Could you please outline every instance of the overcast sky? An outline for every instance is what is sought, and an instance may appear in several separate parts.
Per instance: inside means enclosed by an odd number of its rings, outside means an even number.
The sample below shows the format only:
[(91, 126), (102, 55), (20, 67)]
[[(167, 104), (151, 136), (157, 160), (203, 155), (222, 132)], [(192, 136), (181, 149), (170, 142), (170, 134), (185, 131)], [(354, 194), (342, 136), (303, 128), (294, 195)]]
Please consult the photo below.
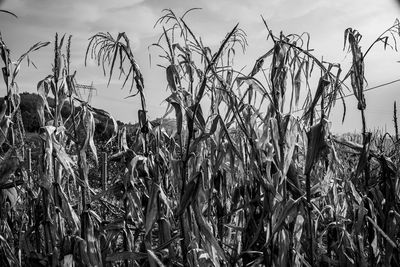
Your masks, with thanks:
[[(92, 105), (109, 110), (118, 120), (136, 122), (139, 101), (132, 99), (123, 100), (128, 94), (128, 89), (120, 90), (119, 83), (113, 81), (107, 89), (107, 80), (100, 69), (91, 62), (89, 67), (84, 67), (84, 57), (89, 37), (100, 31), (116, 34), (122, 31), (126, 32), (131, 41), (135, 55), (143, 73), (150, 117), (154, 118), (163, 116), (166, 106), (163, 100), (167, 97), (165, 73), (154, 63), (162, 63), (157, 57), (157, 49), (150, 50), (153, 63), (150, 67), (148, 46), (157, 41), (161, 31), (160, 27), (153, 28), (156, 21), (161, 15), (164, 8), (171, 8), (179, 15), (189, 8), (198, 7), (203, 9), (192, 13), (187, 20), (196, 34), (202, 36), (203, 43), (208, 46), (218, 45), (229, 30), (237, 23), (247, 33), (249, 45), (245, 55), (239, 57), (236, 63), (238, 69), (245, 66), (251, 68), (257, 58), (271, 48), (271, 42), (266, 40), (266, 30), (259, 15), (265, 18), (273, 32), (296, 33), (309, 32), (311, 36), (310, 46), (315, 50), (315, 55), (329, 61), (345, 65), (351, 62), (351, 56), (347, 56), (343, 49), (344, 30), (349, 27), (357, 29), (363, 36), (361, 45), (365, 49), (387, 28), (400, 16), (400, 8), (394, 0), (355, 0), (351, 1), (339, 0), (253, 0), (249, 1), (225, 0), (187, 0), (183, 1), (163, 0), (67, 0), (0, 0), (0, 8), (16, 13), (19, 19), (0, 12), (0, 30), (5, 41), (11, 50), (14, 61), (34, 43), (40, 41), (53, 41), (55, 33), (73, 35), (72, 46), (72, 68), (77, 70), (77, 81), (82, 84), (93, 84), (98, 90), (92, 101)], [(370, 128), (386, 126), (388, 131), (393, 130), (392, 117), (393, 101), (397, 100), (400, 106), (400, 82), (366, 93), (367, 109), (367, 123)], [(374, 86), (400, 78), (400, 54), (390, 51), (384, 51), (382, 45), (377, 45), (366, 58), (366, 72), (369, 88)], [(38, 69), (23, 65), (18, 82), (22, 92), (35, 92), (37, 82), (51, 73), (52, 53), (53, 46), (48, 46), (31, 57)], [(353, 131), (361, 128), (360, 116), (356, 109), (356, 102), (351, 98), (347, 98), (348, 112), (346, 122), (342, 125), (340, 121), (341, 106), (337, 105), (337, 111), (332, 118), (333, 130), (337, 132)]]

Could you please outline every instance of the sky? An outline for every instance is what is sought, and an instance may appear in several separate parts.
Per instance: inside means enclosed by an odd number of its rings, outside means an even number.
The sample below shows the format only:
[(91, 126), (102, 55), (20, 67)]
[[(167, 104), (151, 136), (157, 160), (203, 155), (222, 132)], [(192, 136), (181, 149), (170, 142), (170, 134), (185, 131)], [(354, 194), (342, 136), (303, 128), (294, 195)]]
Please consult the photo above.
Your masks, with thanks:
[[(327, 61), (340, 63), (345, 66), (351, 63), (351, 56), (343, 50), (344, 30), (350, 27), (356, 29), (363, 35), (361, 45), (364, 50), (400, 16), (400, 7), (395, 0), (355, 0), (351, 1), (339, 0), (254, 0), (250, 1), (226, 0), (211, 1), (207, 0), (120, 0), (116, 1), (104, 0), (0, 0), (0, 9), (11, 11), (17, 15), (18, 19), (4, 13), (0, 13), (0, 29), (3, 39), (11, 50), (12, 59), (15, 60), (34, 43), (41, 41), (53, 41), (55, 33), (72, 35), (72, 68), (77, 70), (77, 81), (81, 84), (93, 84), (97, 91), (91, 101), (92, 105), (109, 111), (115, 118), (124, 122), (137, 122), (137, 111), (140, 107), (139, 99), (123, 99), (130, 93), (127, 88), (121, 90), (121, 83), (115, 78), (107, 88), (108, 77), (104, 77), (102, 70), (91, 60), (85, 67), (84, 58), (89, 38), (98, 32), (109, 32), (115, 36), (120, 32), (125, 32), (131, 41), (133, 52), (143, 73), (149, 118), (161, 117), (164, 113), (167, 105), (164, 100), (169, 96), (164, 70), (156, 65), (166, 63), (158, 58), (160, 51), (156, 49), (148, 49), (150, 45), (156, 42), (162, 31), (160, 26), (153, 27), (164, 9), (169, 8), (179, 15), (191, 8), (202, 8), (191, 13), (185, 20), (196, 34), (201, 36), (204, 44), (211, 47), (217, 46), (228, 32), (237, 24), (247, 33), (248, 46), (244, 55), (238, 55), (236, 62), (236, 69), (251, 69), (256, 59), (270, 49), (272, 45), (270, 40), (266, 40), (267, 32), (261, 19), (261, 15), (265, 18), (271, 30), (276, 34), (283, 30), (284, 34), (309, 32), (311, 38), (310, 47), (314, 49), (314, 55)], [(395, 83), (366, 93), (367, 107), (366, 111), (367, 127), (373, 130), (379, 128), (393, 132), (393, 102), (397, 100), (400, 107), (400, 83)], [(373, 48), (365, 60), (365, 70), (369, 88), (398, 79), (400, 79), (400, 55), (397, 51), (386, 50), (379, 44)], [(23, 64), (17, 81), (21, 92), (35, 92), (37, 82), (50, 74), (54, 47), (50, 45), (30, 56), (38, 69)], [(333, 131), (338, 133), (359, 131), (361, 127), (361, 119), (354, 96), (346, 99), (347, 113), (345, 123), (340, 123), (343, 110), (339, 102), (331, 118)], [(0, 84), (0, 94), (5, 94), (5, 89)], [(152, 59), (150, 64), (149, 53)]]

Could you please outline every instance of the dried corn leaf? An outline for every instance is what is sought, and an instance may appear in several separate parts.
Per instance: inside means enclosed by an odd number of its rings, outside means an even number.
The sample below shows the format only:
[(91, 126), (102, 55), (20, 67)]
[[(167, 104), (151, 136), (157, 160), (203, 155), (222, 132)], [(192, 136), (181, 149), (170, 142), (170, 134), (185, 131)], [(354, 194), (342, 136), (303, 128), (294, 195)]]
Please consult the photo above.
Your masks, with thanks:
[(129, 148), (127, 144), (126, 133), (126, 128), (125, 126), (120, 130), (119, 135), (119, 149), (123, 151), (127, 151)]
[(1, 103), (0, 112), (0, 121), (2, 121), (5, 115), (7, 107), (7, 100), (5, 100)]
[(170, 65), (166, 68), (166, 75), (168, 84), (171, 89), (172, 92), (176, 92), (180, 85), (179, 73), (178, 73), (176, 65), (172, 65), (174, 64)]
[(183, 118), (183, 105), (182, 101), (177, 93), (173, 93), (165, 100), (169, 103), (174, 107), (176, 116), (176, 127), (177, 135), (181, 135), (182, 130)]
[(327, 92), (329, 84), (330, 86), (330, 81), (328, 80), (326, 76), (321, 76), (319, 80), (317, 89), (316, 90), (313, 100), (309, 107), (307, 108), (305, 114), (304, 112), (304, 117), (307, 118), (314, 112), (315, 107), (318, 103), (319, 100), (323, 97), (324, 97), (325, 92)]
[(152, 185), (149, 202), (148, 203), (146, 211), (145, 230), (145, 235), (149, 234), (154, 224), (157, 219), (158, 213), (159, 213), (158, 206), (159, 187), (157, 184), (153, 183)]
[(275, 157), (279, 167), (280, 166), (282, 161), (280, 150), (280, 146), (279, 143), (280, 137), (278, 129), (278, 123), (276, 119), (277, 118), (271, 118), (269, 122), (270, 123), (271, 139), (272, 144), (274, 148), (275, 156)]
[(85, 135), (85, 140), (82, 146), (81, 151), (86, 151), (87, 147), (89, 146), (93, 154), (96, 164), (98, 164), (97, 150), (94, 141), (95, 123), (93, 114), (85, 105), (83, 106), (82, 121), (86, 136)]
[(358, 31), (351, 28), (345, 29), (345, 46), (347, 38), (349, 43), (353, 58), (353, 62), (350, 75), (351, 79), (351, 83), (354, 94), (358, 101), (358, 109), (363, 111), (366, 107), (366, 104), (364, 96), (364, 79), (365, 81), (364, 72), (364, 57), (361, 51), (361, 47), (359, 44), (362, 36)]
[(203, 177), (202, 172), (197, 172), (197, 174), (189, 181), (184, 190), (184, 194), (183, 195), (176, 213), (176, 217), (180, 217), (185, 211), (188, 206), (193, 203), (194, 200), (197, 199), (197, 196), (200, 189), (200, 185), (202, 182)]
[(50, 88), (54, 87), (53, 76), (49, 75), (46, 78), (40, 81), (39, 82), (37, 86), (37, 91), (39, 96), (41, 97), (43, 104), (50, 113), (49, 105), (47, 99), (48, 96), (50, 91), (53, 90)]
[(277, 266), (288, 266), (289, 258), (290, 241), (290, 237), (289, 232), (285, 229), (283, 229), (279, 231), (277, 238), (277, 243), (279, 250), (279, 252), (278, 257), (276, 262)]
[(166, 216), (168, 217), (172, 212), (171, 206), (171, 202), (168, 198), (163, 189), (161, 185), (159, 185), (159, 195), (160, 199), (165, 205), (167, 209), (167, 213)]
[(296, 146), (296, 142), (298, 134), (298, 125), (294, 117), (290, 116), (289, 115), (286, 119), (286, 124), (284, 150), (283, 172), (283, 176), (285, 177), (292, 161), (294, 151)]
[(28, 49), (28, 51), (21, 55), (17, 61), (15, 62), (15, 66), (13, 74), (11, 83), (13, 84), (17, 75), (19, 71), (21, 62), (26, 58), (28, 58), (28, 65), (29, 63), (29, 53), (33, 52), (37, 50), (50, 44), (50, 42), (38, 42)]
[(16, 149), (10, 149), (3, 157), (0, 162), (0, 184), (3, 184), (7, 182), (12, 174), (18, 169), (20, 165), (20, 161), (15, 150)]
[(77, 236), (76, 235), (74, 242), (74, 250), (73, 252), (74, 258), (77, 262), (79, 267), (80, 266), (91, 266), (91, 263), (88, 256), (88, 249), (87, 242), (83, 239)]
[[(90, 107), (95, 113), (102, 116), (107, 118), (107, 119), (111, 119), (111, 120), (113, 124), (113, 131), (112, 135), (108, 141), (107, 141), (106, 145), (107, 145), (117, 136), (118, 130), (118, 125), (114, 117), (108, 112), (104, 110), (92, 107)], [(106, 128), (107, 130), (108, 124), (108, 120), (107, 121)]]
[(307, 137), (308, 141), (306, 158), (305, 169), (305, 174), (308, 175), (311, 171), (314, 165), (319, 159), (322, 153), (326, 153), (329, 146), (326, 140), (328, 132), (328, 122), (325, 118), (317, 124), (311, 127), (311, 128), (307, 133)]
[[(198, 201), (194, 201), (193, 205), (192, 205), (194, 213), (195, 218), (201, 234), (204, 235), (205, 242), (209, 243), (215, 250), (219, 258), (227, 262), (227, 258), (226, 258), (224, 250), (221, 248), (218, 242), (212, 233), (203, 216), (200, 209)], [(212, 255), (212, 252), (209, 251), (209, 254)]]
[(73, 232), (76, 233), (80, 228), (80, 220), (74, 209), (72, 207), (62, 187), (58, 184), (57, 185), (56, 189), (61, 201), (61, 208), (64, 215), (67, 218), (69, 223), (72, 223), (73, 227)]
[(75, 162), (73, 161), (69, 155), (65, 150), (65, 149), (56, 139), (54, 135), (52, 135), (53, 148), (53, 152), (55, 155), (57, 159), (68, 173), (68, 174), (72, 176), (74, 180), (76, 179), (73, 167), (75, 166)]
[(57, 101), (59, 101), (56, 104), (56, 110), (57, 118), (62, 120), (61, 113), (61, 111), (64, 105), (65, 101), (68, 97), (69, 93), (68, 84), (66, 80), (66, 77), (64, 77), (62, 82), (59, 88), (58, 93)]
[(295, 100), (295, 104), (297, 107), (299, 100), (300, 96), (301, 84), (302, 83), (301, 79), (301, 75), (304, 70), (303, 69), (303, 65), (304, 67), (305, 60), (303, 60), (300, 64), (300, 65), (296, 73), (294, 78), (293, 85)]
[(372, 134), (370, 133), (365, 133), (364, 139), (363, 142), (363, 147), (361, 152), (360, 157), (355, 174), (355, 177), (358, 178), (362, 171), (365, 170), (369, 160), (370, 150), (370, 143)]
[(158, 266), (162, 267), (166, 267), (165, 266), (162, 262), (157, 256), (153, 250), (149, 249), (147, 249), (147, 251), (150, 256), (158, 265)]
[(0, 259), (0, 263), (2, 262), (6, 264), (8, 264), (8, 266), (15, 266), (19, 267), (20, 266), (19, 261), (15, 256), (14, 252), (13, 251), (5, 238), (0, 234), (0, 254), (4, 255), (4, 257), (1, 261)]
[(61, 261), (61, 267), (72, 267), (76, 266), (76, 263), (74, 259), (72, 254), (67, 254), (69, 255), (65, 255)]
[(82, 214), (82, 216), (83, 226), (82, 224), (83, 230), (82, 228), (84, 239), (86, 240), (87, 246), (87, 254), (91, 266), (102, 266), (102, 260), (101, 253), (98, 240), (95, 236), (94, 233), (94, 228), (93, 221), (89, 212), (85, 210)]
[(12, 123), (11, 117), (7, 116), (4, 116), (0, 123), (0, 129), (1, 133), (0, 134), (0, 146), (4, 144), (6, 142), (9, 130)]
[(41, 128), (42, 129), (42, 133), (40, 135), (44, 142), (45, 147), (44, 162), (44, 168), (43, 179), (41, 182), (41, 186), (42, 186), (49, 190), (54, 179), (53, 158), (53, 139), (52, 137), (56, 129), (54, 126), (46, 126)]
[[(304, 218), (302, 214), (298, 214), (296, 218), (295, 224), (293, 232), (293, 247), (295, 251), (300, 252), (301, 248), (301, 239), (303, 232)], [(297, 253), (293, 255), (294, 259), (293, 258), (292, 262), (294, 265), (294, 266), (298, 267), (302, 266), (301, 263), (300, 255)]]
[(16, 205), (18, 197), (18, 195), (17, 191), (15, 187), (11, 187), (13, 188), (4, 189), (0, 190), (0, 203), (5, 204), (5, 202), (8, 202), (10, 206), (8, 206), (12, 209), (14, 209)]
[[(288, 219), (290, 214), (294, 212), (297, 212), (298, 205), (301, 200), (302, 199), (299, 199), (295, 201), (291, 198), (289, 198), (289, 199), (285, 204), (282, 200), (282, 202), (276, 204), (274, 208), (274, 213), (272, 217), (273, 224), (272, 225), (272, 234), (271, 239), (274, 235), (274, 234), (280, 230), (284, 222)], [(268, 242), (270, 241), (269, 239)]]

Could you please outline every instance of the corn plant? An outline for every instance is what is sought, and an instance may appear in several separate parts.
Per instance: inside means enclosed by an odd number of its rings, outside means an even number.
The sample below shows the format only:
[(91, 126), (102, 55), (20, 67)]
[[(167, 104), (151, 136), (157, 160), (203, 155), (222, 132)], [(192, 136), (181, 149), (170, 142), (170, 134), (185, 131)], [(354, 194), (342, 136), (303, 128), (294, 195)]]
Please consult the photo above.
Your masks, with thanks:
[[(236, 24), (216, 46), (207, 46), (190, 26), (187, 19), (193, 8), (180, 16), (167, 8), (155, 25), (163, 30), (159, 38), (150, 48), (160, 52), (158, 66), (165, 70), (165, 84), (170, 93), (165, 100), (168, 105), (164, 117), (153, 121), (147, 115), (145, 81), (134, 55), (128, 36), (120, 32), (115, 39), (111, 33), (96, 33), (89, 40), (85, 61), (92, 59), (102, 68), (109, 84), (117, 72), (129, 90), (129, 97), (140, 97), (136, 126), (120, 128), (108, 112), (96, 108), (80, 98), (70, 56), (72, 37), (55, 36), (51, 73), (37, 84), (37, 90), (40, 100), (37, 105), (41, 130), (34, 138), (37, 149), (33, 157), (38, 164), (34, 173), (26, 171), (24, 149), (32, 144), (26, 138), (19, 108), (20, 100), (16, 78), (23, 60), (30, 62), (29, 54), (50, 43), (37, 43), (15, 62), (11, 62), (9, 50), (0, 35), (0, 50), (6, 95), (0, 110), (0, 125), (2, 132), (0, 157), (0, 262), (5, 266), (326, 266), (399, 266), (399, 193), (398, 173), (399, 159), (397, 133), (394, 138), (387, 133), (369, 131), (366, 124), (365, 78), (365, 57), (378, 42), (396, 50), (399, 27), (397, 20), (362, 53), (362, 35), (354, 28), (345, 29), (344, 47), (352, 55), (352, 63), (343, 78), (340, 64), (320, 60), (313, 55), (310, 36), (306, 33), (275, 35), (265, 19), (261, 17), (271, 47), (257, 59), (249, 72), (237, 69), (234, 55), (247, 49), (247, 34)], [(344, 90), (350, 86), (361, 114), (362, 127), (361, 134), (336, 136), (331, 133), (329, 117), (338, 99), (344, 106)], [(108, 163), (114, 167), (109, 187), (97, 184), (98, 154), (106, 148), (113, 151)], [(96, 142), (96, 119), (102, 118), (113, 123), (111, 138), (107, 143)], [(69, 106), (67, 117), (62, 111)], [(394, 118), (396, 128), (396, 107), (395, 103)]]
[[(31, 62), (29, 56), (31, 53), (48, 45), (48, 42), (40, 42), (35, 44), (26, 52), (19, 57), (17, 61), (13, 62), (10, 57), (10, 51), (0, 33), (0, 51), (2, 62), (2, 72), (6, 94), (3, 102), (1, 106), (0, 117), (1, 132), (0, 143), (2, 147), (2, 155), (0, 165), (1, 172), (0, 185), (1, 190), (0, 193), (0, 220), (1, 228), (0, 232), (1, 248), (1, 263), (5, 266), (21, 266), (21, 259), (16, 256), (21, 250), (21, 243), (18, 243), (18, 238), (15, 238), (14, 233), (22, 230), (16, 228), (14, 214), (17, 203), (19, 190), (15, 187), (27, 181), (27, 173), (23, 167), (24, 157), (24, 145), (25, 133), (20, 111), (19, 107), (20, 103), (19, 91), (17, 79), (23, 60), (27, 60), (28, 64)], [(15, 173), (19, 169), (22, 175), (22, 179), (18, 181)]]
[[(162, 26), (164, 32), (153, 46), (160, 49), (166, 75), (166, 81), (171, 94), (166, 100), (169, 105), (166, 116), (175, 111), (175, 131), (168, 134), (161, 119), (158, 123), (149, 122), (145, 115), (144, 81), (131, 51), (127, 37), (122, 33), (115, 39), (109, 34), (99, 33), (91, 38), (87, 53), (97, 60), (99, 64), (110, 68), (108, 75), (111, 80), (115, 64), (118, 64), (125, 83), (131, 78), (131, 89), (135, 83), (143, 105), (138, 117), (140, 124), (132, 149), (127, 146), (125, 129), (120, 133), (119, 152), (111, 158), (122, 161), (128, 170), (108, 192), (123, 190), (124, 219), (109, 240), (123, 239), (123, 250), (107, 256), (108, 262), (125, 260), (125, 264), (171, 265), (181, 263), (185, 266), (256, 265), (297, 265), (344, 264), (349, 265), (380, 261), (377, 245), (366, 248), (366, 226), (378, 238), (377, 232), (389, 243), (388, 251), (397, 246), (377, 222), (377, 217), (364, 206), (378, 200), (369, 199), (369, 177), (380, 173), (386, 175), (386, 196), (390, 190), (395, 167), (382, 152), (372, 152), (365, 124), (363, 57), (359, 47), (360, 35), (349, 28), (346, 33), (354, 60), (351, 68), (345, 78), (340, 78), (342, 70), (339, 64), (321, 61), (313, 57), (308, 34), (275, 36), (262, 19), (274, 46), (258, 59), (249, 75), (234, 69), (234, 54), (238, 45), (244, 52), (247, 43), (245, 34), (237, 25), (228, 33), (214, 53), (195, 34), (185, 21), (185, 17), (191, 10), (179, 17), (171, 10), (164, 10), (164, 15), (155, 23)], [(351, 77), (353, 90), (359, 102), (363, 123), (364, 146), (330, 135), (328, 118), (338, 98), (343, 100), (343, 89), (347, 77)], [(352, 157), (359, 152), (360, 158), (347, 166), (354, 175), (348, 176), (340, 157)], [(313, 91), (311, 74), (316, 67), (322, 73)], [(372, 172), (368, 164), (371, 157), (377, 159), (379, 172)], [(386, 215), (395, 213), (392, 200), (385, 208)], [(382, 41), (388, 46), (388, 39), (382, 34), (373, 44)], [(356, 216), (357, 226), (349, 226), (349, 217)], [(357, 181), (362, 170), (365, 174), (365, 185)], [(301, 107), (304, 113), (296, 119), (292, 114)], [(394, 258), (392, 253), (383, 261), (389, 263)], [(395, 34), (396, 25), (384, 33)], [(365, 257), (365, 249), (371, 249), (370, 258)], [(270, 65), (269, 71), (264, 66), (268, 60)], [(135, 226), (133, 233), (129, 225)], [(177, 245), (177, 237), (182, 239)]]

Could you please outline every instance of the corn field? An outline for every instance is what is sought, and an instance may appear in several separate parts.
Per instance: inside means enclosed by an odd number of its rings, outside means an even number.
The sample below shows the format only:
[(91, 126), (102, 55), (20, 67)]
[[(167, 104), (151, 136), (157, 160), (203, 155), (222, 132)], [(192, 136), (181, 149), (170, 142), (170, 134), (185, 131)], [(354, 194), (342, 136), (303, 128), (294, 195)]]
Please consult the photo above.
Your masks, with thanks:
[[(0, 110), (0, 266), (326, 266), (400, 266), (400, 215), (399, 150), (396, 103), (394, 107), (395, 135), (369, 131), (365, 117), (366, 103), (364, 95), (366, 83), (364, 59), (374, 46), (397, 49), (400, 27), (398, 19), (364, 51), (360, 45), (362, 34), (353, 28), (344, 29), (344, 48), (351, 63), (350, 69), (342, 69), (339, 64), (318, 59), (310, 48), (312, 40), (308, 34), (275, 34), (264, 18), (260, 18), (267, 31), (266, 51), (254, 62), (250, 73), (234, 68), (235, 54), (247, 51), (247, 34), (237, 25), (228, 32), (216, 49), (209, 48), (185, 21), (193, 9), (179, 16), (167, 9), (155, 24), (164, 31), (150, 50), (159, 54), (170, 94), (166, 100), (168, 107), (162, 119), (154, 120), (147, 115), (146, 96), (146, 82), (136, 61), (127, 35), (99, 32), (89, 39), (85, 61), (94, 61), (104, 73), (108, 82), (119, 78), (131, 97), (139, 98), (141, 104), (134, 116), (138, 124), (133, 133), (119, 126), (110, 113), (92, 106), (78, 96), (74, 68), (69, 60), (74, 38), (56, 34), (53, 42), (38, 42), (17, 60), (11, 59), (5, 36), (0, 36), (4, 100)], [(18, 83), (21, 63), (30, 60), (30, 55), (46, 46), (52, 46), (54, 53), (51, 57), (52, 73), (38, 79), (37, 90), (40, 100), (36, 105), (41, 131), (29, 139), (22, 121)], [(329, 117), (336, 105), (347, 107), (344, 96), (350, 91), (356, 99), (362, 125), (359, 135), (336, 136), (331, 133)], [(96, 118), (102, 118), (110, 123), (112, 131), (106, 144), (96, 142)], [(67, 117), (61, 111), (67, 104), (71, 108)], [(106, 174), (107, 165), (117, 166)], [(106, 147), (112, 154), (104, 154)]]

